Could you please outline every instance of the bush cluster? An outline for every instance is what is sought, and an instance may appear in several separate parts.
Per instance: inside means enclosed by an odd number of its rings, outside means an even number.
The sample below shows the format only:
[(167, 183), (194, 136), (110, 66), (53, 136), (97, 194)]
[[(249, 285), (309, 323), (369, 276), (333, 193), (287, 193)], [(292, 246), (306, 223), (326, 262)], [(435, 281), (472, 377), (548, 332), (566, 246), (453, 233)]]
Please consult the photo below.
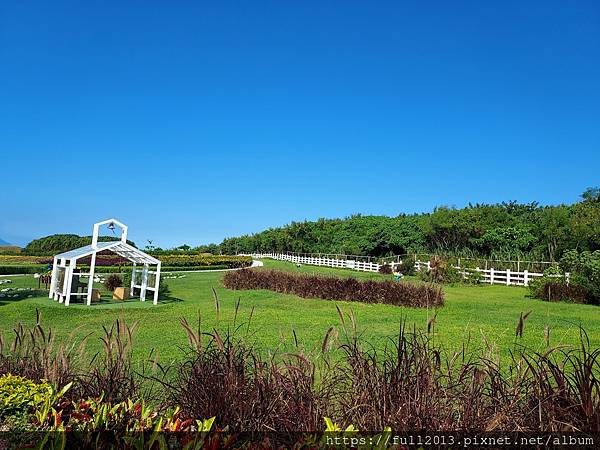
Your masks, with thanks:
[(26, 378), (9, 374), (4, 374), (0, 376), (0, 422), (4, 419), (10, 416), (19, 416), (29, 413), (40, 405), (46, 402), (49, 397), (53, 394), (52, 386), (46, 382), (43, 382), (38, 384)]
[(264, 289), (287, 294), (293, 294), (305, 298), (319, 298), (331, 300), (357, 301), (367, 303), (381, 303), (399, 306), (422, 307), (429, 307), (442, 306), (444, 302), (444, 294), (439, 286), (404, 282), (363, 280), (352, 278), (331, 277), (312, 275), (300, 275), (282, 271), (270, 270), (255, 270), (243, 269), (226, 273), (222, 280), (225, 287), (232, 289)]
[(531, 281), (529, 287), (533, 297), (547, 301), (569, 301), (577, 303), (586, 303), (587, 301), (588, 293), (586, 289), (578, 284), (568, 283), (562, 280), (544, 277), (539, 280)]
[(392, 273), (392, 269), (391, 265), (386, 263), (387, 264), (384, 264), (380, 265), (379, 269), (379, 273), (381, 274), (388, 275)]
[(121, 277), (119, 275), (115, 274), (111, 274), (105, 279), (104, 284), (105, 288), (110, 292), (114, 292), (117, 287), (119, 287), (123, 286), (123, 281)]
[(456, 283), (464, 281), (463, 275), (446, 259), (439, 256), (434, 256), (430, 262), (430, 270), (422, 269), (419, 273), (419, 277), (422, 281), (437, 283)]
[(414, 259), (410, 257), (406, 257), (401, 260), (400, 271), (404, 276), (411, 276), (415, 275), (416, 272)]
[(565, 253), (560, 262), (560, 269), (571, 274), (571, 283), (577, 285), (586, 290), (587, 294), (586, 299), (588, 303), (596, 304), (600, 304), (600, 249), (592, 252), (586, 251), (579, 252), (574, 249)]
[[(574, 250), (566, 252), (559, 265), (553, 265), (544, 270), (544, 276), (529, 282), (529, 288), (532, 296), (547, 301), (568, 301), (577, 303), (600, 304), (600, 251), (590, 252), (585, 251), (580, 253)], [(569, 279), (565, 276), (566, 272), (570, 273)]]

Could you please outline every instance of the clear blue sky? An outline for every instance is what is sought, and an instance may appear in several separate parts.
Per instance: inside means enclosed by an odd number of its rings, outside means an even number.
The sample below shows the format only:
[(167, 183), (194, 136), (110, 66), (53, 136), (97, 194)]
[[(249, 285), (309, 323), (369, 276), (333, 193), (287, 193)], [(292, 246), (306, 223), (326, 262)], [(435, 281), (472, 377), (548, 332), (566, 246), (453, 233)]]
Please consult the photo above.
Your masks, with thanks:
[(140, 244), (151, 238), (160, 246), (206, 243), (298, 220), (345, 216), (354, 213), (392, 215), (430, 210), (437, 205), (463, 206), (469, 202), (538, 201), (544, 204), (574, 202), (586, 187), (600, 185), (600, 3), (596, 1), (338, 2), (150, 2), (99, 1), (3, 2), (0, 11), (0, 238), (19, 244), (52, 232), (89, 234), (94, 221), (114, 216), (130, 225), (132, 238)]

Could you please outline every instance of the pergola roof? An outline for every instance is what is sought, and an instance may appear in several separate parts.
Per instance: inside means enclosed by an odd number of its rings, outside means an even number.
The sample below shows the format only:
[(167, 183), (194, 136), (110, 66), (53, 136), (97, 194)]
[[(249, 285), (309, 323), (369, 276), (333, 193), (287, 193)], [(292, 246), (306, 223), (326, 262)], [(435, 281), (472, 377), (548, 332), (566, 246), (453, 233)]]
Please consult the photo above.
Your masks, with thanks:
[(109, 250), (135, 263), (150, 264), (158, 264), (159, 260), (136, 248), (122, 241), (111, 241), (109, 242), (98, 242), (95, 247), (93, 245), (89, 245), (75, 249), (56, 255), (57, 259), (77, 260), (91, 255), (97, 252)]
[[(117, 298), (127, 299), (138, 288), (140, 301), (145, 301), (147, 290), (153, 291), (153, 304), (158, 304), (161, 267), (161, 262), (155, 258), (127, 243), (128, 226), (114, 219), (109, 219), (94, 224), (91, 244), (56, 255), (52, 268), (52, 276), (49, 293), (49, 297), (68, 306), (72, 296), (86, 296), (86, 304), (90, 307), (93, 297), (99, 299), (99, 291), (94, 289), (96, 257), (99, 252), (109, 251), (133, 262), (129, 291), (124, 290)], [(120, 241), (99, 242), (100, 226), (105, 225), (114, 233), (117, 227), (121, 230)], [(91, 256), (88, 272), (77, 271), (77, 260)], [(81, 278), (87, 278), (87, 292), (79, 292), (82, 286)], [(148, 269), (151, 264), (157, 266), (152, 272)], [(136, 264), (143, 264), (143, 268), (138, 268)], [(153, 285), (148, 285), (150, 278)], [(141, 272), (141, 280), (137, 277)], [(151, 273), (153, 277), (149, 277)]]

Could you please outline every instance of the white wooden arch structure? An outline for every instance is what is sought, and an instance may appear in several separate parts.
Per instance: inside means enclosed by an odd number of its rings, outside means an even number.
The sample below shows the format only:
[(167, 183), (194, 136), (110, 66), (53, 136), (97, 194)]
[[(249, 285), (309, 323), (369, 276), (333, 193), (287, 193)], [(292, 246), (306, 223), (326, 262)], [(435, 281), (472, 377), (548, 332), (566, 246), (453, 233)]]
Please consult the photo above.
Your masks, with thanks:
[[(157, 305), (160, 281), (161, 262), (155, 258), (127, 243), (127, 235), (128, 227), (115, 219), (110, 219), (94, 224), (92, 244), (56, 255), (54, 259), (49, 297), (68, 306), (72, 296), (86, 296), (86, 304), (91, 306), (97, 252), (110, 251), (127, 259), (133, 263), (131, 282), (131, 294), (138, 288), (141, 301), (145, 301), (147, 290), (153, 291), (153, 303)], [(121, 229), (120, 240), (107, 242), (98, 242), (99, 233), (101, 225), (106, 225), (113, 231), (116, 226)], [(74, 277), (88, 277), (87, 288), (84, 293), (72, 292)], [(77, 260), (91, 256), (89, 272), (77, 271)], [(155, 270), (150, 270), (150, 266), (155, 266)], [(139, 269), (138, 264), (143, 266)], [(151, 277), (153, 282), (149, 283)]]

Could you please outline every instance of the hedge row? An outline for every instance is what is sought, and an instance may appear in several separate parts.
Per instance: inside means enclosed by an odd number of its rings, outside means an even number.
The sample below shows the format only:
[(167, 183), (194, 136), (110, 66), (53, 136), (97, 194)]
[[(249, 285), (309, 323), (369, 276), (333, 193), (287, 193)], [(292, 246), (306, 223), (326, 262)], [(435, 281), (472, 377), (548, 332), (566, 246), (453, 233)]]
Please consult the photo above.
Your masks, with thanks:
[(399, 306), (420, 307), (428, 307), (443, 306), (444, 298), (441, 288), (436, 285), (389, 281), (360, 280), (353, 278), (346, 278), (309, 275), (297, 275), (287, 272), (271, 270), (253, 270), (243, 269), (238, 271), (226, 273), (223, 279), (224, 286), (231, 289), (265, 289), (281, 293), (292, 294), (305, 298), (320, 298), (330, 300), (359, 301), (366, 303), (381, 303)]
[[(7, 275), (30, 274), (46, 272), (47, 265), (28, 265), (24, 266), (14, 265), (8, 266), (0, 266), (0, 275)], [(160, 268), (162, 272), (180, 271), (187, 270), (218, 270), (229, 269), (229, 267), (225, 265), (214, 265), (210, 266), (197, 266), (187, 267), (165, 266)], [(132, 267), (130, 266), (98, 266), (94, 269), (96, 273), (122, 273), (131, 271)], [(78, 269), (85, 271), (89, 270), (89, 268), (84, 266), (79, 266)]]
[[(221, 268), (238, 268), (250, 266), (253, 258), (245, 256), (197, 255), (166, 255), (158, 257), (164, 266), (173, 267), (188, 267), (192, 268), (217, 266)], [(0, 265), (12, 265), (23, 266), (33, 264), (53, 264), (53, 258), (32, 256), (0, 256)], [(96, 267), (103, 266), (109, 267), (112, 266), (131, 265), (130, 261), (118, 255), (110, 254), (98, 254), (96, 261)], [(79, 259), (78, 264), (85, 266), (90, 264), (91, 257)]]
[(248, 256), (206, 255), (166, 255), (157, 257), (165, 266), (178, 267), (216, 266), (225, 266), (228, 268), (238, 268), (250, 266), (252, 262), (252, 258)]
[(37, 264), (35, 265), (14, 265), (0, 266), (0, 275), (30, 274), (39, 273), (44, 272), (47, 266), (48, 265), (44, 265)]
[[(188, 270), (192, 271), (201, 270), (217, 270), (228, 269), (228, 267), (223, 265), (219, 266), (215, 265), (216, 266), (199, 266), (187, 267), (165, 266), (161, 267), (161, 272), (185, 271)], [(98, 273), (122, 273), (131, 271), (132, 267), (130, 266), (104, 266), (100, 267), (96, 267), (95, 272)]]
[(35, 256), (17, 255), (0, 255), (0, 265), (13, 264), (19, 265), (32, 264), (43, 264), (47, 262), (52, 262), (53, 258)]

